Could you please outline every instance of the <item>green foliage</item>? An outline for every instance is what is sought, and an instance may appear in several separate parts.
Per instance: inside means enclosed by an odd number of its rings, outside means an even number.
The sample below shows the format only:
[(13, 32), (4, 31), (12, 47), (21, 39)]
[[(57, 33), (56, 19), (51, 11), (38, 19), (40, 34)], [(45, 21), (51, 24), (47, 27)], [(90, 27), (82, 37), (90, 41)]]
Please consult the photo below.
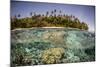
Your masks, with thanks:
[[(31, 11), (30, 16), (32, 17), (21, 18), (21, 16), (19, 13), (18, 17), (11, 18), (11, 29), (21, 28), (25, 28), (38, 27), (53, 27), (51, 26), (56, 27), (67, 27), (76, 28), (84, 30), (88, 30), (88, 25), (84, 22), (80, 22), (80, 20), (74, 16), (73, 18), (72, 15), (70, 16), (64, 14), (64, 15), (56, 15), (57, 10), (56, 9), (52, 12), (50, 13), (52, 13), (50, 16), (48, 11), (47, 11), (45, 16), (40, 14), (38, 15), (34, 14), (34, 17)], [(61, 10), (60, 13), (61, 14)]]

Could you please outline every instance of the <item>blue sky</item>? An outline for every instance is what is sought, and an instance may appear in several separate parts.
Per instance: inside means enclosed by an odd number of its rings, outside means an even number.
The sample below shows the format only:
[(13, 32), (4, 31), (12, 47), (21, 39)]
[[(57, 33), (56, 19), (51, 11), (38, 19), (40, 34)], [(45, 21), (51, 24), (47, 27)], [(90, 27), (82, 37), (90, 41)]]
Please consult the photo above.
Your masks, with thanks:
[(30, 16), (30, 12), (36, 12), (36, 14), (46, 14), (47, 11), (51, 12), (52, 10), (56, 9), (57, 11), (57, 15), (61, 9), (62, 13), (63, 14), (73, 15), (79, 18), (81, 22), (83, 21), (87, 23), (89, 26), (89, 30), (90, 30), (94, 31), (95, 29), (95, 7), (93, 6), (83, 5), (79, 5), (65, 4), (50, 3), (36, 2), (31, 2), (17, 1), (12, 1), (11, 4), (11, 16), (13, 16), (17, 14), (21, 14), (21, 17), (26, 17)]

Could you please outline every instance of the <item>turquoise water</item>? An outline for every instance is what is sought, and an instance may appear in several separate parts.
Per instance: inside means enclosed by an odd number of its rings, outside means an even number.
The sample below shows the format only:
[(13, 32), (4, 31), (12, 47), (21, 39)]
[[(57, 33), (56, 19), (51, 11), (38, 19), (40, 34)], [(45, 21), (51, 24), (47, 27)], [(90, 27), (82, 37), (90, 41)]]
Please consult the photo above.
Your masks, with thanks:
[(65, 63), (82, 62), (95, 61), (95, 33), (81, 30), (76, 29), (72, 29), (60, 28), (59, 29), (55, 28), (35, 28), (33, 29), (29, 29), (15, 30), (11, 31), (11, 64), (14, 65), (18, 66), (33, 65), (47, 64), (49, 63), (45, 63), (41, 60), (44, 58), (41, 58), (43, 54), (44, 51), (47, 51), (52, 48), (58, 48), (56, 49), (60, 48), (64, 50), (63, 56), (59, 59), (55, 59), (54, 57), (54, 61), (57, 60), (59, 60), (59, 63), (58, 61), (51, 64), (60, 63)]

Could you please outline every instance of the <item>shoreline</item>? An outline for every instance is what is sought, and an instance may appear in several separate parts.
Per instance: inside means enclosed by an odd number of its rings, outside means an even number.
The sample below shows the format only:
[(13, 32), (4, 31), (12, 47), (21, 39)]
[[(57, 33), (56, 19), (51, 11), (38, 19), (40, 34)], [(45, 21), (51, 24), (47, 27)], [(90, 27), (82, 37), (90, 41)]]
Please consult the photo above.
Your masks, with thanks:
[(10, 31), (22, 30), (25, 30), (30, 29), (28, 30), (37, 29), (71, 29), (75, 30), (84, 31), (95, 33), (95, 31), (91, 30), (85, 30), (76, 28), (66, 27), (33, 27), (29, 28), (17, 28)]
[(25, 30), (30, 29), (28, 30), (37, 29), (70, 29), (82, 31), (88, 31), (89, 33), (89, 30), (84, 30), (76, 28), (64, 27), (34, 27), (30, 28), (17, 28), (10, 31), (12, 31)]

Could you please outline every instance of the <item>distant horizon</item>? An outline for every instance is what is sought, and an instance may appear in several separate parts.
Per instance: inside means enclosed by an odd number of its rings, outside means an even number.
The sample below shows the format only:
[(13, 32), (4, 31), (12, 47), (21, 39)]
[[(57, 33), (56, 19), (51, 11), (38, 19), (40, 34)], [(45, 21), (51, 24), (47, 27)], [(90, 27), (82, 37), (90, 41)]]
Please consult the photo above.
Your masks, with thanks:
[(87, 23), (89, 27), (89, 31), (95, 31), (95, 6), (91, 6), (81, 5), (65, 4), (50, 3), (36, 2), (32, 2), (18, 1), (11, 1), (11, 16), (14, 16), (20, 14), (22, 18), (29, 17), (30, 17), (30, 12), (36, 12), (36, 14), (46, 14), (47, 11), (50, 12), (55, 9), (57, 10), (57, 13), (56, 14), (58, 15), (60, 10), (63, 12), (60, 14), (64, 15), (62, 14), (72, 15), (76, 17), (82, 22), (83, 22)]

